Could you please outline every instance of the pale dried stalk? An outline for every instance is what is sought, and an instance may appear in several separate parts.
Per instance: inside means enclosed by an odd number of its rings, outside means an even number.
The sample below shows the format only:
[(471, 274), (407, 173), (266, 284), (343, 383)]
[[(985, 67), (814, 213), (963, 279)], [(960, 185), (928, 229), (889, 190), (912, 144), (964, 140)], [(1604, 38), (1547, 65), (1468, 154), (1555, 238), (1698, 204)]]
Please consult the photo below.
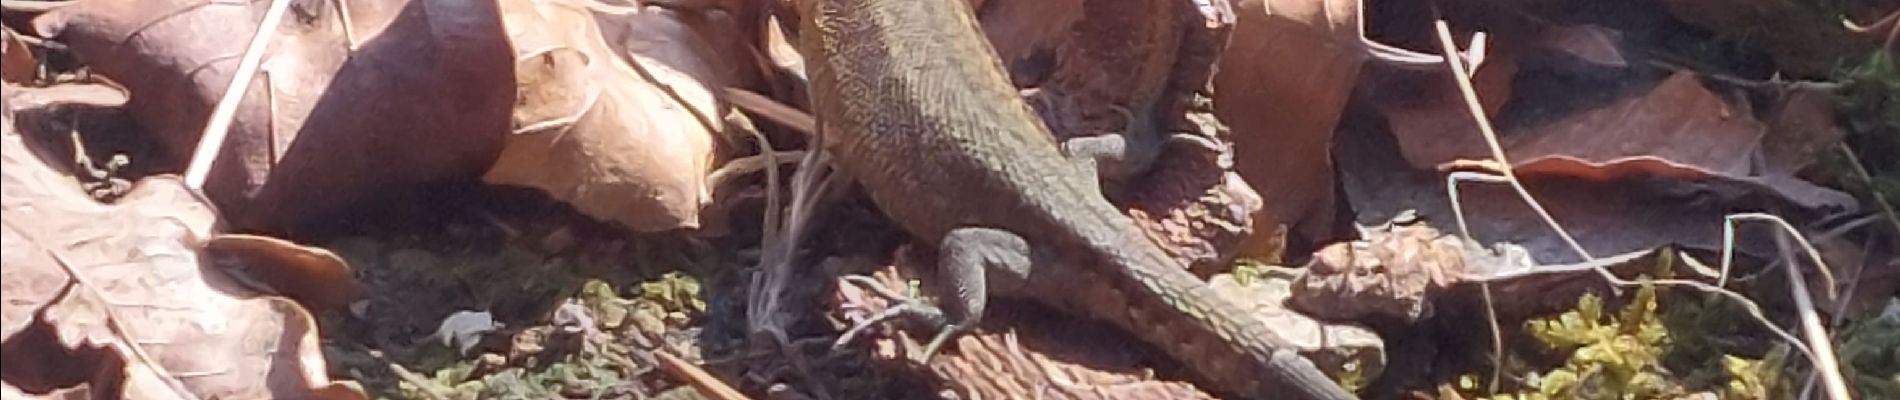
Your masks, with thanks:
[[(825, 203), (837, 186), (828, 163), (828, 154), (821, 150), (823, 134), (815, 134), (793, 177), (792, 200), (788, 210), (780, 208), (775, 152), (762, 135), (755, 136), (765, 153), (767, 168), (767, 207), (761, 241), (761, 253), (751, 284), (751, 294), (747, 303), (747, 317), (750, 335), (768, 337), (802, 375), (811, 379), (810, 369), (806, 367), (801, 356), (795, 352), (792, 343), (779, 318), (785, 290), (794, 274), (793, 270), (797, 247), (810, 225), (818, 205)], [(821, 399), (830, 398), (818, 380), (812, 379), (814, 394)]]
[[(1454, 80), (1472, 117), (1476, 122), (1497, 164), (1496, 170), (1503, 177), (1498, 177), (1470, 172), (1453, 172), (1447, 176), (1448, 195), (1461, 233), (1468, 239), (1475, 240), (1468, 229), (1459, 200), (1457, 183), (1464, 181), (1500, 182), (1509, 184), (1523, 201), (1568, 245), (1587, 261), (1596, 261), (1545, 209), (1519, 180), (1481, 106), (1469, 75), (1456, 54), (1448, 26), (1444, 20), (1438, 19), (1434, 23), (1446, 63), (1454, 76)], [(1761, 310), (1759, 305), (1741, 294), (1697, 281), (1668, 279), (1652, 279), (1645, 282), (1650, 284), (1683, 286), (1723, 296), (1741, 303), (1751, 317), (1803, 354), (1816, 365), (1823, 365), (1823, 358), (1790, 333), (1773, 324)], [(1497, 323), (1492, 312), (1493, 317), (1488, 321), (1492, 330), (1494, 351), (1493, 390), (1501, 374), (1501, 344)], [(1615, 288), (1640, 285), (1644, 283), (1626, 280), (1616, 276), (1601, 264), (1590, 267)], [(1479, 281), (1489, 307), (1488, 279)], [(1724, 244), (1725, 255), (1732, 250), (1734, 244), (1731, 237)], [(1725, 256), (1724, 272), (1728, 266)], [(1544, 273), (1536, 270), (1530, 274)], [(1813, 246), (1806, 246), (1811, 252)]]
[[(1454, 80), (1471, 115), (1475, 121), (1495, 160), (1501, 165), (1500, 170), (1506, 177), (1508, 182), (1521, 198), (1577, 252), (1587, 260), (1594, 259), (1554, 219), (1518, 180), (1480, 104), (1467, 69), (1458, 55), (1447, 24), (1443, 19), (1438, 19), (1434, 23), (1445, 64), (1452, 72)], [(1503, 342), (1501, 329), (1496, 318), (1494, 302), (1489, 283), (1480, 282), (1481, 296), (1486, 307), (1487, 325), (1491, 335), (1493, 370), (1488, 385), (1490, 391), (1495, 393), (1502, 376), (1502, 360)], [(1463, 217), (1454, 189), (1448, 191), (1462, 235), (1467, 238), (1472, 238)], [(1455, 186), (1454, 182), (1448, 181), (1447, 186)]]
[[(1791, 294), (1796, 304), (1796, 310), (1803, 333), (1812, 349), (1811, 360), (1815, 368), (1814, 373), (1821, 377), (1822, 385), (1832, 400), (1848, 400), (1852, 398), (1839, 368), (1838, 360), (1832, 347), (1831, 336), (1821, 322), (1797, 261), (1787, 248), (1786, 240), (1791, 236), (1810, 257), (1816, 268), (1823, 273), (1831, 298), (1838, 298), (1829, 268), (1808, 240), (1783, 219), (1773, 215), (1758, 213), (1745, 213), (1726, 216), (1725, 232), (1732, 232), (1734, 226), (1747, 220), (1771, 222), (1787, 235), (1776, 234), (1776, 239), (1781, 251), (1790, 283)], [(1728, 270), (1728, 260), (1732, 257), (1733, 245), (1724, 246), (1724, 276)], [(1733, 244), (1732, 238), (1726, 242)]]
[(746, 396), (703, 369), (664, 350), (653, 352), (660, 365), (678, 378), (686, 382), (702, 395), (714, 400), (749, 400)]
[(201, 191), (228, 134), (236, 112), (251, 84), (258, 70), (271, 38), (273, 38), (291, 2), (287, 0), (271, 0), (269, 8), (241, 58), (239, 65), (225, 91), (215, 106), (185, 173), (185, 181), (188, 188), (194, 191)]

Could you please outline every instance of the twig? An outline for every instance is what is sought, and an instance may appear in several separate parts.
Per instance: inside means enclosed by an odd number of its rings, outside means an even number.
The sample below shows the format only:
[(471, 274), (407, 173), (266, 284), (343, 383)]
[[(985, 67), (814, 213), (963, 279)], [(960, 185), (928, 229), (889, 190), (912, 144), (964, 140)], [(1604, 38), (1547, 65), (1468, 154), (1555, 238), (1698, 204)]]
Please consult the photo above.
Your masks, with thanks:
[(791, 150), (793, 151), (782, 151), (770, 156), (764, 154), (744, 157), (733, 159), (717, 169), (707, 174), (706, 180), (711, 187), (720, 187), (732, 179), (768, 168), (776, 168), (782, 165), (798, 162), (804, 156), (805, 151)]
[[(1510, 185), (1518, 195), (1561, 239), (1590, 264), (1595, 260), (1544, 208), (1529, 192), (1516, 175), (1479, 102), (1467, 71), (1457, 57), (1447, 23), (1441, 18), (1434, 22), (1441, 48), (1465, 103), (1487, 144), (1497, 165), (1494, 169), (1502, 175), (1502, 182)], [(1730, 298), (1740, 303), (1755, 320), (1800, 351), (1818, 366), (1823, 358), (1797, 338), (1769, 321), (1758, 304), (1738, 293), (1697, 281), (1669, 279), (1650, 279), (1649, 284), (1684, 286)], [(1459, 171), (1447, 175), (1448, 195), (1462, 235), (1473, 240), (1465, 221), (1458, 197), (1457, 183), (1464, 180), (1496, 182), (1499, 178), (1476, 173)], [(1612, 288), (1634, 286), (1642, 283), (1621, 279), (1598, 263), (1592, 267)], [(1493, 372), (1493, 387), (1501, 374), (1500, 354), (1494, 354), (1493, 361), (1497, 365)], [(1724, 242), (1725, 255), (1732, 250), (1734, 243), (1730, 240)], [(1494, 333), (1494, 351), (1501, 353), (1501, 344)], [(1495, 333), (1497, 321), (1489, 321)], [(1489, 280), (1482, 280), (1480, 285), (1488, 285)], [(1784, 228), (1793, 229), (1783, 221)], [(1818, 252), (1812, 254), (1818, 260)]]
[(270, 6), (246, 50), (224, 93), (214, 108), (185, 173), (186, 186), (194, 191), (201, 191), (226, 138), (238, 107), (247, 92), (260, 65), (270, 40), (274, 36), (290, 4), (291, 0), (271, 0)]
[[(1445, 64), (1452, 73), (1456, 84), (1468, 109), (1507, 181), (1522, 199), (1576, 251), (1587, 260), (1594, 259), (1549, 214), (1521, 183), (1515, 174), (1480, 104), (1467, 69), (1458, 55), (1446, 22), (1441, 18), (1434, 21), (1435, 28)], [(1487, 309), (1487, 326), (1491, 333), (1493, 370), (1488, 385), (1491, 392), (1495, 393), (1502, 376), (1502, 365), (1503, 341), (1501, 329), (1495, 316), (1494, 303), (1488, 283), (1480, 283), (1481, 296)], [(1447, 185), (1454, 187), (1448, 191), (1463, 235), (1467, 238), (1472, 238), (1463, 218), (1456, 196), (1454, 174), (1448, 178)]]
[[(786, 288), (794, 274), (792, 270), (797, 247), (809, 225), (814, 208), (832, 196), (834, 186), (824, 151), (810, 150), (805, 152), (793, 179), (792, 198), (788, 216), (780, 217), (788, 211), (779, 207), (776, 168), (768, 168), (768, 193), (764, 232), (761, 236), (762, 253), (756, 266), (747, 307), (749, 331), (755, 336), (760, 335), (768, 337), (802, 375), (813, 383), (814, 394), (821, 399), (830, 399), (829, 395), (812, 375), (801, 356), (795, 352), (788, 335), (778, 319), (780, 306)], [(814, 149), (821, 148), (823, 135), (815, 135), (809, 146)], [(770, 146), (764, 146), (764, 151), (771, 152)]]
[(1447, 23), (1442, 19), (1436, 19), (1434, 23), (1447, 66), (1453, 73), (1456, 85), (1460, 91), (1467, 108), (1483, 136), (1494, 160), (1498, 163), (1498, 171), (1506, 178), (1508, 183), (1534, 212), (1568, 245), (1585, 260), (1594, 259), (1550, 214), (1535, 198), (1521, 182), (1510, 163), (1479, 101), (1468, 72), (1457, 55)]
[(739, 88), (727, 87), (725, 93), (727, 101), (738, 108), (791, 128), (810, 137), (815, 136), (817, 131), (815, 119), (809, 114), (793, 108), (759, 94)]
[(715, 400), (747, 400), (747, 397), (721, 380), (702, 369), (664, 350), (652, 351), (661, 367), (696, 389), (699, 393)]
[[(1814, 373), (1821, 375), (1822, 385), (1832, 400), (1852, 400), (1839, 368), (1839, 364), (1832, 346), (1831, 338), (1819, 318), (1799, 266), (1787, 244), (1788, 238), (1792, 237), (1810, 257), (1816, 268), (1824, 274), (1831, 297), (1838, 298), (1833, 292), (1835, 286), (1827, 265), (1821, 259), (1818, 252), (1803, 236), (1784, 220), (1772, 215), (1751, 213), (1730, 215), (1725, 231), (1740, 221), (1749, 220), (1774, 222), (1785, 234), (1778, 233), (1775, 238), (1784, 261), (1797, 313), (1803, 333), (1813, 352)], [(1726, 261), (1733, 247), (1725, 245), (1724, 252)], [(1725, 262), (1723, 268), (1725, 273), (1729, 265)]]
[[(1874, 181), (1872, 176), (1851, 148), (1846, 143), (1838, 144), (1837, 149), (1841, 152), (1855, 174), (1869, 188), (1868, 192), (1875, 202), (1883, 217), (1894, 230), (1894, 235), (1900, 235), (1900, 217), (1882, 192), (1872, 189)], [(1900, 17), (1900, 10), (1896, 10), (1895, 17)]]
[(435, 400), (448, 400), (456, 398), (453, 390), (433, 381), (426, 377), (408, 370), (398, 363), (388, 359), (379, 351), (356, 345), (357, 349), (383, 363), (401, 380), (415, 386), (425, 395)]
[[(1730, 269), (1734, 254), (1734, 246), (1730, 245), (1735, 242), (1735, 228), (1742, 221), (1752, 220), (1772, 223), (1795, 237), (1796, 241), (1809, 256), (1823, 277), (1829, 300), (1838, 299), (1839, 295), (1835, 279), (1820, 256), (1820, 252), (1790, 224), (1781, 218), (1773, 215), (1762, 213), (1739, 213), (1725, 216), (1723, 235), (1724, 248), (1722, 248), (1720, 274), (1716, 286), (1724, 286)], [(1788, 268), (1797, 268), (1799, 264), (1789, 263)]]

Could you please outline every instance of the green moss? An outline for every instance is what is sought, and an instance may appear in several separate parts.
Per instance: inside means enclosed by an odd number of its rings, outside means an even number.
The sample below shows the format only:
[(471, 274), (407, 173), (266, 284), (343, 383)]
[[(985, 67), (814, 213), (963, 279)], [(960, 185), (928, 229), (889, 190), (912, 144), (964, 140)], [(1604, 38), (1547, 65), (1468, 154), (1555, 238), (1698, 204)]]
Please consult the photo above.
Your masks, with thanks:
[(1861, 398), (1900, 398), (1900, 299), (1890, 299), (1886, 307), (1876, 315), (1852, 324), (1837, 335), (1837, 340), (1841, 343), (1838, 350), (1842, 365), (1842, 372)]
[(1670, 339), (1657, 313), (1656, 290), (1646, 285), (1637, 291), (1634, 300), (1615, 315), (1605, 314), (1601, 299), (1588, 293), (1580, 299), (1576, 309), (1551, 318), (1528, 321), (1525, 329), (1539, 341), (1554, 349), (1571, 351), (1571, 355), (1563, 366), (1539, 378), (1535, 385), (1537, 395), (1555, 398), (1586, 398), (1597, 399), (1652, 398), (1675, 390), (1660, 362)]
[[(1766, 356), (1758, 359), (1735, 354), (1739, 337), (1761, 337), (1752, 326), (1736, 322), (1746, 318), (1726, 300), (1700, 294), (1669, 297), (1684, 300), (1665, 305), (1657, 288), (1646, 284), (1634, 292), (1630, 300), (1620, 310), (1606, 310), (1603, 299), (1587, 294), (1579, 299), (1575, 309), (1554, 316), (1527, 321), (1524, 330), (1542, 345), (1564, 357), (1561, 364), (1550, 370), (1532, 374), (1525, 386), (1514, 392), (1496, 393), (1487, 399), (1531, 400), (1550, 399), (1634, 399), (1665, 398), (1708, 391), (1724, 399), (1766, 399), (1787, 398), (1792, 395), (1786, 370), (1789, 350), (1786, 345), (1774, 344)], [(1457, 386), (1468, 394), (1481, 388), (1475, 376), (1466, 375)]]

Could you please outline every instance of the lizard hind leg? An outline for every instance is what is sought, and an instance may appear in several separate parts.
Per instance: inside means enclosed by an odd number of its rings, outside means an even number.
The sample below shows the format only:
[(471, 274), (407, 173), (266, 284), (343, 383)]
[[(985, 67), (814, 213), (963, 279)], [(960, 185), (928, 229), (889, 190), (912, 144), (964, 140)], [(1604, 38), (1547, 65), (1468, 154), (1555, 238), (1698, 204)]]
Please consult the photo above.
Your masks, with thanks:
[(988, 302), (988, 295), (992, 289), (1014, 290), (1027, 281), (1032, 261), (1028, 244), (1021, 236), (1001, 229), (982, 227), (965, 227), (952, 230), (940, 242), (937, 276), (952, 293), (944, 300), (955, 303), (958, 313), (947, 313), (940, 307), (898, 294), (872, 279), (861, 276), (844, 277), (849, 282), (870, 289), (881, 296), (901, 302), (873, 317), (857, 323), (843, 334), (833, 346), (838, 347), (852, 342), (866, 329), (892, 319), (903, 318), (929, 326), (937, 331), (924, 348), (919, 362), (926, 363), (948, 342), (974, 329), (980, 321)]
[(939, 244), (939, 269), (937, 273), (951, 291), (949, 300), (960, 306), (961, 313), (952, 316), (925, 347), (922, 358), (926, 362), (951, 340), (974, 329), (980, 322), (988, 303), (992, 280), (1012, 287), (1027, 281), (1031, 265), (1030, 249), (1025, 239), (1015, 233), (1000, 229), (987, 227), (963, 227), (949, 231)]

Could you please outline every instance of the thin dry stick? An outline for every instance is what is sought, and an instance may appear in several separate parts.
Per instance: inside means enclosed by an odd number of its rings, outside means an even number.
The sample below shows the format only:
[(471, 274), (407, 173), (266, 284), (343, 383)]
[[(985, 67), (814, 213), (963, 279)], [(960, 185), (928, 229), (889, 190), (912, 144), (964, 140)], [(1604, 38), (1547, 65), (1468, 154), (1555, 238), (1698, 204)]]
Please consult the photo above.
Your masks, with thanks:
[[(1485, 277), (1467, 277), (1465, 279), (1482, 283), (1523, 277), (1532, 275), (1574, 272), (1586, 269), (1596, 272), (1615, 287), (1635, 286), (1644, 283), (1665, 286), (1681, 286), (1727, 298), (1740, 304), (1751, 318), (1812, 361), (1820, 360), (1798, 337), (1774, 324), (1757, 303), (1738, 293), (1698, 281), (1678, 279), (1651, 279), (1641, 282), (1626, 280), (1616, 276), (1607, 270), (1607, 264), (1595, 260), (1578, 265), (1582, 268), (1542, 269), (1529, 271), (1511, 272)], [(1501, 183), (1505, 179), (1501, 177), (1471, 173), (1453, 173), (1461, 181), (1469, 181)], [(1449, 195), (1452, 199), (1452, 206), (1455, 215), (1462, 215), (1461, 206), (1458, 200), (1458, 193), (1454, 185)], [(1733, 248), (1733, 241), (1724, 243), (1724, 249)], [(1460, 216), (1460, 231), (1467, 231)]]
[[(1894, 234), (1900, 234), (1900, 217), (1882, 192), (1875, 190), (1868, 190), (1869, 195), (1875, 200), (1876, 208), (1880, 210), (1883, 217), (1894, 230)], [(1873, 178), (1862, 162), (1847, 144), (1843, 143), (1836, 147), (1847, 161), (1855, 175), (1860, 178), (1862, 182), (1872, 188)], [(1894, 17), (1900, 17), (1900, 10), (1896, 10)]]
[(661, 367), (696, 389), (699, 393), (712, 399), (721, 400), (747, 400), (748, 398), (732, 387), (703, 369), (668, 352), (662, 350), (653, 352)]
[[(1835, 299), (1839, 298), (1836, 281), (1821, 257), (1819, 251), (1793, 226), (1779, 217), (1770, 214), (1760, 213), (1742, 213), (1726, 215), (1723, 233), (1723, 240), (1725, 244), (1732, 244), (1735, 240), (1735, 230), (1741, 221), (1750, 220), (1768, 222), (1795, 236), (1796, 241), (1810, 257), (1810, 261), (1814, 263), (1824, 279), (1829, 299)], [(1731, 268), (1734, 255), (1734, 245), (1725, 245), (1722, 251), (1720, 271), (1717, 286), (1723, 286)], [(1789, 268), (1797, 268), (1798, 264), (1789, 263)]]
[(1583, 258), (1587, 260), (1594, 259), (1550, 214), (1535, 198), (1521, 182), (1510, 163), (1479, 101), (1469, 75), (1456, 53), (1448, 25), (1442, 18), (1434, 21), (1440, 45), (1444, 52), (1446, 63), (1454, 75), (1456, 85), (1460, 91), (1467, 108), (1477, 125), (1484, 138), (1493, 158), (1499, 164), (1498, 171), (1506, 178), (1508, 183), (1534, 212), (1568, 245)]
[[(1730, 231), (1734, 225), (1747, 220), (1772, 222), (1787, 234), (1777, 234), (1776, 239), (1785, 264), (1802, 331), (1814, 353), (1815, 373), (1820, 375), (1824, 388), (1831, 399), (1846, 400), (1851, 398), (1832, 347), (1831, 338), (1822, 324), (1807, 288), (1807, 284), (1800, 271), (1799, 265), (1786, 243), (1789, 237), (1793, 238), (1811, 258), (1816, 268), (1826, 275), (1829, 268), (1812, 245), (1790, 224), (1776, 216), (1758, 213), (1730, 214), (1726, 219), (1725, 231)], [(1734, 246), (1725, 246), (1723, 272), (1728, 270), (1727, 261)], [(1831, 293), (1836, 286), (1829, 275), (1826, 284)]]
[(739, 88), (727, 87), (724, 90), (726, 100), (733, 105), (741, 109), (793, 129), (810, 137), (815, 136), (817, 129), (815, 120), (810, 114), (803, 112), (759, 94)]
[(724, 165), (707, 174), (706, 182), (709, 187), (720, 187), (739, 177), (751, 174), (766, 169), (769, 164), (773, 168), (798, 162), (804, 157), (805, 151), (797, 150), (782, 151), (770, 156), (764, 154), (737, 158), (729, 161)]
[[(762, 254), (752, 281), (752, 295), (748, 302), (748, 324), (753, 335), (763, 335), (769, 337), (795, 367), (809, 379), (811, 374), (800, 356), (794, 352), (792, 342), (778, 319), (782, 296), (791, 278), (795, 251), (810, 223), (813, 210), (830, 195), (833, 182), (825, 152), (816, 150), (805, 151), (798, 169), (793, 178), (792, 199), (788, 217), (781, 218), (782, 209), (778, 207), (775, 172), (768, 172), (768, 208), (766, 212), (766, 224), (761, 239)], [(830, 398), (821, 385), (813, 385), (814, 394), (821, 399)], [(822, 146), (822, 135), (815, 135), (810, 145), (814, 150)]]
[(270, 40), (274, 36), (290, 4), (290, 0), (271, 0), (270, 6), (241, 59), (238, 67), (220, 100), (215, 106), (185, 173), (186, 186), (194, 191), (201, 191), (226, 138), (236, 112), (260, 65)]
[(371, 349), (360, 344), (349, 344), (354, 350), (359, 351), (382, 363), (399, 379), (414, 386), (423, 394), (433, 400), (448, 400), (456, 398), (454, 390), (434, 381), (429, 378), (411, 371), (394, 361), (389, 359), (379, 350)]
[[(1595, 260), (1542, 206), (1521, 183), (1504, 152), (1479, 102), (1467, 71), (1456, 55), (1447, 23), (1442, 18), (1434, 22), (1440, 44), (1464, 101), (1498, 165), (1497, 170), (1525, 203), (1575, 251), (1589, 262)], [(1812, 362), (1820, 364), (1820, 358), (1797, 338), (1769, 321), (1756, 303), (1737, 293), (1696, 281), (1667, 279), (1663, 280), (1651, 279), (1650, 284), (1687, 286), (1698, 290), (1723, 296), (1740, 302), (1753, 318), (1801, 352)], [(1448, 175), (1448, 192), (1461, 234), (1473, 239), (1464, 220), (1456, 183), (1463, 180), (1481, 180), (1492, 181), (1491, 177), (1470, 173), (1453, 173)], [(1639, 285), (1640, 283), (1622, 279), (1601, 266), (1591, 268), (1614, 287)], [(1491, 324), (1494, 331), (1494, 346), (1501, 346), (1496, 337), (1496, 321), (1492, 319)], [(1499, 369), (1493, 370), (1493, 387), (1501, 374)], [(1498, 359), (1502, 354), (1494, 354), (1494, 365), (1499, 368)], [(1733, 241), (1726, 241), (1724, 249), (1732, 249)], [(1501, 348), (1494, 348), (1494, 353), (1501, 353)], [(1489, 280), (1479, 282), (1485, 285)]]
[[(1466, 105), (1500, 168), (1510, 185), (1525, 202), (1574, 250), (1587, 260), (1595, 259), (1563, 229), (1521, 183), (1515, 174), (1480, 104), (1467, 69), (1458, 55), (1447, 24), (1443, 19), (1437, 19), (1434, 23), (1443, 56)], [(1481, 294), (1486, 307), (1488, 328), (1491, 332), (1493, 371), (1488, 387), (1494, 394), (1502, 376), (1502, 361), (1503, 341), (1501, 330), (1495, 317), (1494, 303), (1488, 283), (1480, 283)], [(1454, 197), (1454, 211), (1459, 220), (1461, 232), (1466, 238), (1472, 238), (1463, 220), (1462, 211), (1458, 209)], [(1452, 190), (1447, 192), (1455, 195), (1456, 191)], [(1449, 181), (1448, 186), (1456, 186)]]

